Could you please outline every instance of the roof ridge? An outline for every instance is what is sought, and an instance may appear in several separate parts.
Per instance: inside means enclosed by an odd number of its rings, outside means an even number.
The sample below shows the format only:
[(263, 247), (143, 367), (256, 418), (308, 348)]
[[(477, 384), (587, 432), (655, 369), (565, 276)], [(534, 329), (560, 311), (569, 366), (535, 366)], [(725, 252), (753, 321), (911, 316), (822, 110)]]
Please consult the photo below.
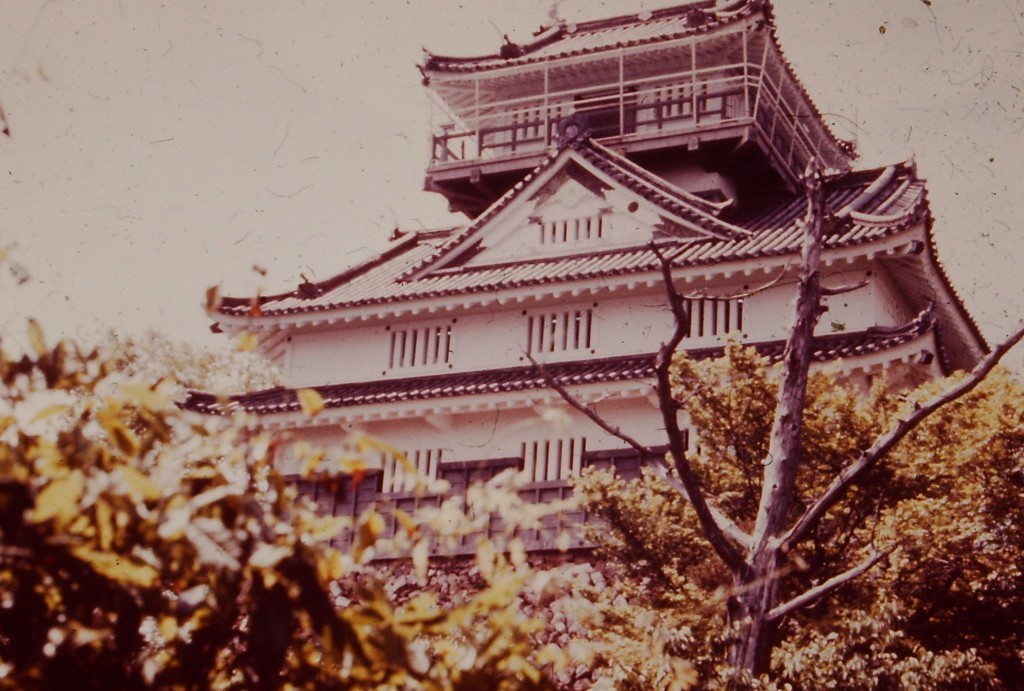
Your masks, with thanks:
[(373, 268), (406, 251), (409, 245), (418, 244), (421, 238), (417, 232), (401, 238), (383, 251), (375, 256), (321, 281), (313, 282), (306, 280), (293, 290), (269, 295), (257, 295), (253, 297), (222, 297), (216, 312), (227, 314), (236, 314), (239, 310), (229, 308), (243, 308), (247, 310), (260, 307), (265, 304), (293, 297), (317, 297), (335, 288), (343, 283), (364, 274)]
[[(618, 27), (644, 24), (673, 18), (688, 17), (686, 30), (677, 34), (701, 31), (725, 21), (731, 20), (745, 13), (764, 8), (767, 23), (771, 24), (771, 9), (769, 0), (733, 0), (722, 4), (722, 0), (693, 0), (681, 4), (649, 11), (637, 12), (575, 22), (563, 20), (551, 26), (543, 26), (535, 35), (535, 40), (522, 44), (515, 44), (506, 37), (506, 41), (496, 53), (476, 56), (447, 56), (433, 53), (425, 48), (426, 62), (420, 68), (421, 72), (437, 68), (447, 63), (453, 65), (496, 60), (509, 62), (522, 59), (531, 60), (530, 53), (569, 36), (574, 36), (584, 33), (593, 33)], [(606, 48), (593, 49), (598, 51)]]
[[(718, 206), (675, 186), (608, 148), (588, 138), (582, 142), (574, 143), (574, 149), (586, 157), (586, 149), (605, 160), (609, 164), (617, 167), (626, 175), (630, 176), (659, 194), (676, 198), (667, 200), (676, 204), (681, 208), (665, 210), (684, 218), (690, 213), (701, 216), (717, 228), (713, 230), (705, 227), (699, 220), (689, 219), (710, 234), (717, 236), (724, 235), (721, 239), (733, 240), (751, 237), (751, 231), (722, 220), (714, 213), (708, 210), (709, 207), (721, 210)], [(613, 174), (605, 169), (607, 174)]]
[(667, 192), (675, 195), (699, 207), (705, 207), (705, 211), (715, 216), (723, 210), (735, 204), (733, 198), (723, 202), (713, 202), (685, 190), (646, 169), (610, 148), (593, 139), (588, 139), (587, 143), (593, 148), (609, 157), (633, 174), (643, 178)]
[(524, 188), (557, 160), (568, 147), (563, 146), (552, 153), (535, 168), (501, 196), (474, 220), (460, 231), (454, 233), (451, 238), (440, 246), (432, 253), (404, 271), (397, 277), (397, 281), (407, 281), (412, 279), (439, 259), (447, 252), (458, 245), (489, 221), (519, 195)]

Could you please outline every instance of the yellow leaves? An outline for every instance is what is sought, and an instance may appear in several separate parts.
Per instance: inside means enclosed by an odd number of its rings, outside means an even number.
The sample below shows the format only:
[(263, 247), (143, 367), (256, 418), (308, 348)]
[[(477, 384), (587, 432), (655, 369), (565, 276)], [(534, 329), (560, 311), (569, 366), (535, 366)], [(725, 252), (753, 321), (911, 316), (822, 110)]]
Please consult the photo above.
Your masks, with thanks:
[(129, 489), (133, 499), (136, 501), (154, 501), (160, 499), (163, 495), (163, 489), (155, 482), (135, 468), (127, 465), (122, 465), (118, 471), (120, 476)]
[(303, 412), (310, 417), (314, 417), (320, 413), (325, 407), (322, 396), (316, 390), (307, 388), (305, 389), (298, 389), (296, 393), (300, 406)]
[(254, 551), (249, 560), (250, 565), (257, 568), (268, 569), (275, 567), (280, 561), (290, 555), (293, 550), (290, 546), (282, 545), (269, 544), (263, 543)]
[(476, 561), (480, 574), (485, 581), (490, 581), (493, 577), (498, 557), (497, 551), (492, 541), (488, 539), (483, 539), (478, 543), (476, 551)]
[(671, 676), (665, 688), (668, 691), (683, 691), (696, 687), (699, 680), (699, 676), (693, 665), (685, 661), (672, 657), (669, 662), (671, 670)]
[[(47, 406), (34, 415), (30, 420), (30, 424), (34, 423), (52, 416), (70, 410), (70, 405), (56, 403)], [(6, 427), (1, 420), (0, 423), (0, 432), (2, 432)]]
[(35, 506), (30, 517), (32, 523), (41, 523), (56, 518), (65, 523), (70, 521), (79, 514), (79, 503), (85, 487), (85, 478), (81, 471), (76, 469), (63, 477), (51, 481), (39, 494), (36, 498)]
[(113, 518), (113, 511), (109, 503), (102, 498), (98, 498), (95, 507), (95, 513), (98, 543), (101, 550), (105, 551), (110, 550), (113, 544), (115, 535), (115, 528)]
[(140, 450), (141, 444), (136, 434), (128, 428), (122, 419), (122, 409), (116, 401), (108, 401), (108, 405), (101, 409), (96, 416), (106, 431), (109, 438), (117, 449), (130, 458), (136, 457)]
[(429, 558), (429, 544), (427, 540), (421, 539), (414, 545), (411, 556), (414, 568), (417, 575), (420, 579), (425, 579), (427, 575), (427, 571)]
[(322, 580), (328, 582), (338, 580), (348, 572), (348, 564), (345, 558), (340, 551), (333, 549), (328, 549), (317, 562), (317, 568), (318, 574)]
[(419, 531), (418, 525), (415, 519), (408, 513), (400, 509), (395, 509), (393, 513), (398, 523), (409, 537), (415, 537)]
[(259, 342), (257, 334), (243, 329), (238, 335), (235, 342), (235, 350), (238, 352), (252, 352), (256, 350)]
[(352, 475), (363, 474), (368, 470), (368, 466), (364, 459), (349, 457), (342, 457), (338, 462), (338, 469), (340, 472)]
[(124, 555), (105, 551), (99, 551), (83, 546), (71, 550), (72, 554), (81, 560), (90, 564), (95, 571), (112, 580), (141, 588), (147, 588), (153, 586), (159, 578), (159, 573), (155, 567), (136, 561)]
[(385, 525), (383, 517), (377, 512), (372, 510), (363, 515), (358, 522), (356, 533), (356, 539), (353, 544), (352, 549), (354, 557), (358, 560), (362, 557), (366, 550), (375, 544), (377, 540), (384, 531)]
[(345, 517), (335, 516), (321, 516), (310, 521), (305, 524), (302, 529), (303, 542), (327, 542), (340, 535), (351, 520)]
[(300, 474), (305, 480), (312, 477), (318, 470), (326, 454), (322, 449), (315, 452), (308, 450), (308, 444), (303, 443), (301, 448), (297, 448), (297, 455), (302, 461), (302, 466)]
[(160, 619), (158, 628), (162, 638), (168, 642), (172, 641), (177, 637), (178, 629), (178, 622), (176, 618), (172, 616), (165, 616)]
[(159, 391), (159, 383), (154, 386), (147, 386), (132, 382), (128, 382), (119, 385), (118, 392), (124, 399), (136, 404), (150, 411), (156, 412), (166, 410), (170, 407), (171, 401), (167, 396)]
[[(355, 440), (355, 444), (357, 449), (360, 454), (366, 454), (374, 451), (386, 455), (404, 458), (405, 454), (395, 447), (374, 437), (367, 435), (358, 435)], [(405, 464), (409, 464), (408, 460), (404, 459)]]
[(208, 313), (214, 313), (220, 309), (222, 302), (222, 298), (220, 294), (220, 285), (216, 285), (208, 288), (205, 295), (205, 308)]
[(46, 354), (47, 350), (42, 329), (39, 323), (34, 319), (29, 319), (28, 324), (28, 334), (30, 343), (37, 356), (42, 356)]

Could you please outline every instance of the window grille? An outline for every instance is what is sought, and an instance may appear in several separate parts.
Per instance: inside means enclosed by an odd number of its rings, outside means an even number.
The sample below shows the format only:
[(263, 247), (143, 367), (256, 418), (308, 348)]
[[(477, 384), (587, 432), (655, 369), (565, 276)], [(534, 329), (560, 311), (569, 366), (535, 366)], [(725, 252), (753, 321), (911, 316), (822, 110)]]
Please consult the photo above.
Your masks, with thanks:
[(539, 241), (541, 245), (562, 244), (599, 239), (603, 239), (605, 230), (603, 216), (598, 215), (580, 218), (539, 222)]
[(451, 324), (396, 330), (391, 331), (390, 338), (389, 368), (394, 369), (435, 365), (452, 364), (452, 336), (453, 328)]
[(438, 477), (438, 468), (441, 461), (442, 449), (420, 449), (405, 454), (405, 463), (401, 462), (395, 455), (388, 454), (383, 457), (380, 493), (410, 492), (416, 489), (418, 483), (425, 483), (429, 484)]
[(725, 335), (742, 332), (744, 327), (744, 304), (742, 299), (730, 300), (712, 298), (684, 299), (688, 322), (686, 335), (690, 337), (699, 337)]
[(530, 315), (527, 320), (527, 353), (532, 354), (584, 350), (592, 348), (593, 324), (593, 310), (588, 308)]
[(582, 467), (582, 458), (586, 448), (586, 439), (582, 437), (574, 438), (526, 442), (522, 443), (523, 471), (528, 481), (537, 482), (564, 480), (579, 475)]

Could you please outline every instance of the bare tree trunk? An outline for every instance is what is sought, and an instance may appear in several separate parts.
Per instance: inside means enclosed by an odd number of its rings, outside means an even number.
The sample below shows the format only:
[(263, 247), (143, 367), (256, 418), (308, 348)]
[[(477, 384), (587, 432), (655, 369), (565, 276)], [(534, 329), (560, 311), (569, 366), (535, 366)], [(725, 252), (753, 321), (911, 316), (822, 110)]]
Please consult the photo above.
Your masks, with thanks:
[(778, 578), (787, 568), (782, 550), (782, 537), (786, 531), (802, 449), (802, 421), (808, 375), (811, 362), (813, 333), (820, 313), (821, 288), (819, 275), (824, 214), (821, 180), (815, 172), (809, 172), (806, 179), (807, 213), (805, 218), (800, 277), (795, 304), (795, 320), (783, 355), (781, 384), (767, 455), (763, 463), (763, 478), (758, 512), (745, 564), (735, 575), (736, 590), (730, 618), (739, 627), (730, 660), (736, 672), (738, 681), (747, 675), (756, 676), (768, 671), (771, 652), (775, 643), (776, 626), (770, 615), (779, 602)]

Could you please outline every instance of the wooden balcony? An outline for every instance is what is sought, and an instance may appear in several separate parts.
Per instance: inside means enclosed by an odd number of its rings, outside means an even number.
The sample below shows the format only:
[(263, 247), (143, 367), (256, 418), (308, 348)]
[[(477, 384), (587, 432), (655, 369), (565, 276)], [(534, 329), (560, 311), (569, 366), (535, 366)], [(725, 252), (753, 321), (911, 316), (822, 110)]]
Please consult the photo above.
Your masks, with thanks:
[[(559, 125), (569, 117), (585, 120), (594, 139), (626, 155), (675, 149), (692, 152), (719, 141), (756, 148), (764, 162), (787, 184), (795, 184), (812, 158), (833, 171), (845, 168), (846, 158), (770, 41), (751, 51), (744, 33), (718, 40), (723, 45), (712, 54), (706, 46), (690, 45), (691, 56), (684, 63), (688, 69), (668, 71), (663, 64), (633, 68), (631, 79), (627, 62), (616, 71), (621, 78), (600, 83), (579, 80), (584, 86), (549, 88), (556, 80), (546, 77), (541, 92), (509, 99), (488, 98), (480, 86), (475, 99), (468, 99), (461, 90), (457, 109), (446, 108), (448, 117), (433, 135), (431, 158), (427, 168), (426, 188), (446, 195), (453, 208), (475, 216), (540, 162), (559, 144)], [(719, 145), (714, 152), (716, 157), (731, 147)], [(743, 165), (749, 166), (752, 158), (746, 154)]]

